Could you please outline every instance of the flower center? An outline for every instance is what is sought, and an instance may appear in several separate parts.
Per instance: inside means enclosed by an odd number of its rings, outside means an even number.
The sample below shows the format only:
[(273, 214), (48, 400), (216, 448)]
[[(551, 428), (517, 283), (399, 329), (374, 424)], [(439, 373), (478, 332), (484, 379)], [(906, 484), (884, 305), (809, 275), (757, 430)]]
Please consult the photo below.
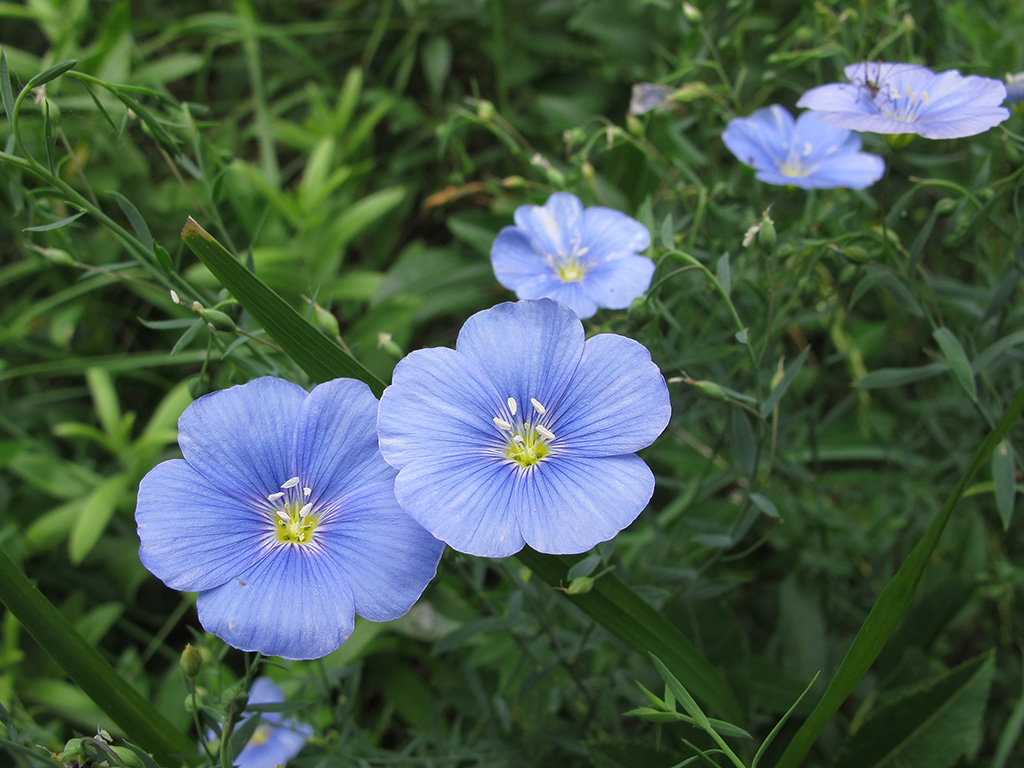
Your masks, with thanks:
[(271, 729), (269, 725), (265, 724), (260, 724), (256, 729), (247, 745), (248, 746), (258, 746), (264, 744), (270, 738)]
[(308, 500), (312, 493), (311, 487), (300, 487), (300, 477), (293, 477), (281, 485), (281, 491), (270, 494), (267, 499), (272, 505), (272, 517), (278, 541), (284, 543), (307, 544), (312, 541), (314, 531), (318, 523), (318, 518), (313, 512), (313, 505)]
[(582, 279), (585, 273), (584, 268), (575, 260), (570, 260), (557, 266), (558, 277), (564, 282), (576, 282)]
[(582, 258), (589, 251), (588, 247), (577, 248), (578, 241), (574, 240), (570, 243), (569, 254), (561, 253), (548, 256), (548, 263), (562, 282), (572, 283), (582, 280), (588, 270), (582, 263)]
[(915, 92), (908, 83), (903, 94), (894, 86), (890, 86), (887, 92), (883, 92), (879, 94), (882, 103), (879, 104), (879, 110), (883, 116), (896, 121), (910, 123), (917, 121), (923, 109), (930, 105), (930, 98), (927, 91)]
[(527, 468), (536, 464), (549, 455), (556, 436), (544, 423), (547, 410), (537, 399), (531, 398), (534, 414), (534, 418), (532, 422), (517, 416), (518, 404), (514, 398), (508, 397), (508, 411), (492, 419), (495, 426), (506, 435), (506, 444), (500, 453), (521, 467)]
[(793, 145), (790, 149), (785, 161), (778, 166), (781, 173), (785, 176), (793, 178), (802, 178), (808, 176), (812, 169), (804, 165), (803, 159), (811, 154), (813, 147), (809, 142), (804, 142), (802, 148), (798, 143)]

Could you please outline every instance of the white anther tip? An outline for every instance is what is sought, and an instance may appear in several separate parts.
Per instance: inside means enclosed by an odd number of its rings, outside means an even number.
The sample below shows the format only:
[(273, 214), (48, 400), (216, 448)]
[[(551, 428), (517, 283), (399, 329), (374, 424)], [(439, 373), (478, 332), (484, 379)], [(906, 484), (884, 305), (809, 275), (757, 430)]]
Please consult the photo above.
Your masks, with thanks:
[(277, 500), (281, 498), (285, 495), (283, 492), (277, 492), (271, 494), (267, 496), (267, 500), (272, 502)]
[(297, 486), (300, 481), (300, 478), (296, 476), (291, 478), (279, 487), (283, 489), (288, 489)]
[(501, 430), (510, 431), (512, 427), (510, 423), (498, 417), (494, 417), (493, 420), (494, 424)]
[(539, 434), (548, 439), (551, 440), (555, 439), (555, 434), (551, 430), (546, 427), (541, 425), (537, 425), (536, 429)]
[(511, 415), (515, 415), (517, 411), (517, 403), (515, 399), (510, 396), (507, 400), (508, 407)]
[(531, 398), (531, 403), (537, 412), (542, 415), (546, 413), (546, 408), (535, 398)]

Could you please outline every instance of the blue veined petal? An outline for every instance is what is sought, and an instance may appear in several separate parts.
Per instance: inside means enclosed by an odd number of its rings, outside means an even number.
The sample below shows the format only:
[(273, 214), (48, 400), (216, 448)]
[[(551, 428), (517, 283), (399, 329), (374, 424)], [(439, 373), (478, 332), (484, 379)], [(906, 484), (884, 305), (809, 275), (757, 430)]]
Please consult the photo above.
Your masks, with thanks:
[(1009, 110), (999, 107), (984, 109), (955, 109), (928, 115), (927, 120), (919, 123), (916, 132), (924, 138), (941, 139), (962, 138), (984, 132), (1006, 120), (1009, 116)]
[(518, 469), (506, 459), (474, 457), (459, 461), (421, 461), (400, 470), (395, 486), (396, 496), (403, 509), (415, 520), (432, 534), (458, 551), (484, 557), (505, 557), (519, 551), (524, 546), (513, 500)]
[(672, 414), (667, 385), (659, 369), (652, 361), (649, 351), (635, 340), (612, 334), (601, 334), (586, 341), (583, 356), (572, 382), (563, 395), (549, 410), (553, 418), (549, 426), (561, 451), (576, 457), (600, 457), (631, 453), (651, 444), (667, 426)]
[[(500, 231), (493, 244), (490, 255), (496, 278), (505, 287), (518, 293), (520, 286), (542, 279), (548, 282), (558, 279), (549, 259), (536, 250), (526, 232), (515, 227), (505, 227)], [(541, 298), (538, 296), (520, 296), (520, 298)]]
[[(289, 721), (277, 726), (270, 726), (271, 732), (267, 735), (266, 740), (259, 743), (249, 742), (238, 755), (233, 763), (236, 768), (272, 768), (286, 763), (299, 754), (313, 730), (311, 726), (293, 721)], [(265, 723), (269, 713), (262, 713), (262, 718)]]
[(846, 154), (830, 158), (822, 162), (817, 170), (802, 181), (806, 183), (801, 185), (805, 188), (828, 189), (842, 187), (853, 189), (863, 189), (877, 182), (885, 174), (885, 162), (880, 156), (859, 152), (851, 154)]
[(250, 568), (261, 555), (263, 539), (270, 528), (265, 517), (252, 507), (216, 489), (183, 460), (170, 460), (155, 467), (141, 480), (135, 517), (141, 543), (139, 555), (144, 566), (171, 588), (186, 591), (201, 591), (221, 585)]
[(313, 659), (322, 657), (337, 649), (352, 632), (354, 625), (354, 600), (342, 566), (332, 554), (318, 548), (316, 544), (304, 545), (279, 545), (248, 570), (218, 587), (200, 593), (197, 603), (200, 622), (204, 628), (237, 649), (290, 659)]
[[(644, 294), (650, 286), (651, 281), (656, 266), (652, 260), (644, 256), (632, 255), (604, 263), (590, 270), (583, 280), (587, 292), (599, 306), (611, 309), (627, 309), (634, 299)], [(578, 312), (581, 318), (586, 316)]]
[(489, 450), (497, 450), (505, 443), (493, 421), (507, 408), (506, 397), (500, 396), (477, 363), (456, 351), (445, 348), (415, 350), (398, 363), (393, 374), (393, 383), (383, 392), (378, 411), (377, 428), (380, 450), (387, 462), (398, 469), (416, 460), (444, 460), (450, 457), (480, 455)]
[(535, 301), (524, 301), (504, 303), (477, 313), (467, 320), (458, 336), (456, 351), (469, 357), (481, 367), (501, 398), (513, 397), (524, 407), (533, 397), (542, 403), (551, 402), (562, 393), (572, 376), (583, 351), (584, 332), (581, 322), (571, 308), (557, 301), (543, 299)]
[(279, 486), (291, 477), (294, 469), (292, 451), (296, 420), (307, 394), (301, 387), (283, 380), (266, 377), (203, 396), (187, 407), (179, 420), (179, 445), (187, 462), (218, 489), (240, 500), (260, 499), (278, 490)]
[(560, 302), (570, 308), (577, 317), (581, 319), (589, 318), (597, 312), (599, 305), (593, 298), (589, 288), (589, 274), (579, 281), (573, 282), (567, 282), (556, 279), (550, 282), (548, 290), (540, 290), (539, 285), (535, 290), (533, 285), (523, 287), (518, 293), (525, 299), (540, 299), (545, 298)]
[(533, 466), (518, 487), (520, 507), (519, 518), (523, 537), (528, 545), (539, 552), (554, 554), (572, 554), (586, 551), (600, 542), (610, 539), (636, 519), (652, 497), (655, 484), (653, 474), (641, 458), (633, 454), (595, 459), (557, 456)]
[(833, 83), (815, 87), (805, 92), (796, 103), (796, 107), (826, 112), (860, 112), (862, 103), (866, 102), (870, 103), (870, 98), (866, 98), (867, 89), (848, 83)]
[(406, 613), (418, 599), (427, 585), (432, 580), (445, 545), (429, 533), (400, 508), (394, 494), (394, 480), (390, 479), (364, 487), (361, 495), (352, 497), (342, 507), (339, 514), (323, 527), (324, 544), (344, 570), (354, 598), (357, 614), (373, 621), (389, 621)]
[(539, 250), (545, 254), (566, 256), (571, 253), (579, 239), (579, 223), (583, 210), (582, 202), (574, 195), (567, 193), (555, 193), (550, 196), (544, 206), (521, 206), (513, 213), (516, 226), (526, 231)]
[(857, 153), (861, 150), (862, 142), (858, 134), (825, 122), (821, 118), (821, 113), (810, 110), (801, 113), (795, 122), (792, 141), (797, 145), (805, 148), (801, 155), (807, 163), (819, 162), (832, 155)]
[(731, 119), (722, 135), (723, 141), (730, 152), (744, 163), (754, 168), (773, 167), (784, 159), (789, 150), (788, 144), (791, 139), (793, 120), (789, 112), (776, 104), (756, 111), (748, 117)]
[(581, 257), (581, 261), (588, 269), (614, 258), (629, 257), (647, 249), (650, 244), (650, 234), (646, 227), (638, 221), (617, 210), (599, 206), (585, 209), (582, 215), (581, 230), (582, 242), (587, 250)]
[(320, 511), (328, 507), (332, 508), (366, 483), (393, 477), (393, 471), (379, 455), (376, 426), (378, 402), (366, 384), (352, 379), (338, 379), (316, 386), (303, 403), (296, 420), (294, 451), (296, 474), (312, 492), (308, 500)]

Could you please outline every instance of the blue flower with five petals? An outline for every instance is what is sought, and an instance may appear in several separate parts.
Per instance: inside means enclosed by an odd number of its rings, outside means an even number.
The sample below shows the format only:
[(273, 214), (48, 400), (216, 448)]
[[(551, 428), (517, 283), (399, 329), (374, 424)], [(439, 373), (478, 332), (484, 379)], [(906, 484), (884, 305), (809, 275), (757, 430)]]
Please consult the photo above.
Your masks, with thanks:
[(437, 348), (414, 351), (396, 366), (392, 382), (381, 398), (378, 420), (380, 447), (385, 459), (399, 470), (394, 492), (403, 508), (425, 528), (457, 550), (478, 556), (505, 557), (527, 545), (543, 553), (579, 553), (615, 536), (638, 516), (653, 495), (654, 476), (636, 451), (652, 443), (667, 426), (671, 412), (666, 382), (644, 346), (629, 338), (605, 333), (585, 340), (581, 322), (567, 305), (547, 299), (501, 304), (471, 316), (460, 331), (455, 349)]
[[(281, 712), (266, 712), (261, 714), (261, 722), (248, 742), (234, 760), (234, 765), (238, 768), (273, 768), (284, 765), (301, 751), (306, 741), (313, 731), (310, 725), (293, 720), (284, 720)], [(259, 677), (254, 680), (249, 692), (248, 704), (274, 704), (285, 701), (281, 688), (269, 678)], [(242, 719), (243, 722), (251, 716), (248, 712)]]
[(136, 514), (142, 564), (173, 589), (200, 592), (196, 605), (202, 626), (236, 648), (292, 659), (317, 659), (335, 650), (352, 633), (355, 613), (373, 621), (387, 621), (406, 613), (432, 578), (444, 547), (399, 508), (393, 492), (395, 472), (379, 454), (375, 426), (377, 402), (365, 383), (343, 378), (319, 385), (310, 392), (278, 378), (262, 378), (199, 398), (186, 409), (179, 421), (179, 443), (184, 459), (169, 460), (152, 469), (140, 483)]
[(795, 121), (786, 109), (777, 104), (757, 110), (748, 117), (733, 118), (721, 136), (725, 145), (739, 160), (757, 171), (756, 177), (767, 184), (792, 185), (807, 189), (844, 187), (862, 189), (874, 183), (884, 174), (885, 164), (881, 157), (861, 151), (861, 138), (854, 132), (824, 123), (815, 112), (803, 112)]
[(550, 196), (544, 206), (520, 206), (514, 213), (515, 226), (503, 227), (492, 245), (491, 260), (497, 280), (521, 299), (551, 298), (564, 302), (581, 318), (590, 318), (600, 308), (625, 309), (649, 287), (655, 266), (652, 260), (638, 254), (650, 245), (650, 234), (644, 226), (624, 213), (604, 207), (584, 208), (578, 197), (568, 193), (555, 193)]
[(938, 73), (920, 65), (903, 63), (864, 62), (845, 66), (844, 73), (851, 82), (822, 85), (808, 91), (797, 101), (797, 106), (819, 111), (823, 121), (842, 128), (885, 134), (916, 134), (928, 139), (947, 139), (971, 136), (985, 131), (1006, 120), (1011, 113), (1001, 105), (1006, 98), (1006, 87), (999, 80), (977, 76), (962, 76), (956, 69)]

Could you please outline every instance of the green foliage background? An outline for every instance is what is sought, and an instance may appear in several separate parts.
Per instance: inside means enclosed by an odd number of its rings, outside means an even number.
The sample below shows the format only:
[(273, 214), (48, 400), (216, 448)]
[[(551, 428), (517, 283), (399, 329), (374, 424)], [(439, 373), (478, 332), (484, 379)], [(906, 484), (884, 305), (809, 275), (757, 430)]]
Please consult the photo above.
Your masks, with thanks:
[[(563, 189), (637, 217), (651, 229), (658, 269), (646, 303), (630, 312), (599, 312), (587, 331), (625, 333), (648, 345), (670, 383), (675, 417), (667, 433), (643, 454), (659, 480), (650, 508), (587, 566), (629, 584), (719, 670), (740, 704), (738, 725), (755, 738), (729, 742), (746, 762), (819, 671), (821, 676), (760, 760), (772, 766), (825, 690), (878, 596), (928, 529), (1024, 380), (1020, 113), (980, 137), (891, 148), (876, 135), (863, 140), (887, 161), (886, 178), (865, 192), (791, 190), (761, 184), (724, 149), (719, 136), (730, 118), (776, 102), (791, 108), (804, 89), (841, 78), (842, 65), (861, 60), (911, 61), (994, 77), (1024, 69), (1024, 8), (997, 2), (718, 3), (486, 0), (180, 3), (33, 0), (0, 4), (0, 39), (15, 96), (34, 75), (71, 58), (78, 64), (24, 99), (17, 122), (0, 119), (0, 547), (157, 712), (185, 733), (192, 726), (178, 656), (187, 641), (203, 645), (207, 662), (198, 681), (211, 714), (224, 711), (245, 668), (240, 654), (201, 634), (190, 596), (168, 591), (139, 564), (133, 514), (137, 482), (157, 462), (176, 455), (175, 419), (192, 397), (269, 373), (309, 385), (311, 379), (185, 246), (179, 234), (189, 215), (312, 324), (384, 382), (405, 351), (451, 343), (467, 315), (512, 297), (494, 281), (487, 254), (516, 207)], [(295, 765), (674, 765), (713, 743), (684, 722), (653, 723), (622, 713), (648, 703), (635, 681), (660, 694), (664, 683), (651, 662), (521, 561), (483, 561), (447, 551), (438, 576), (412, 614), (386, 626), (363, 622), (342, 649), (321, 661), (269, 669), (317, 732)], [(1024, 719), (1021, 654), (1024, 539), (1015, 506), (1020, 474), (1018, 426), (965, 489), (894, 638), (816, 740), (805, 765), (1012, 765)], [(71, 735), (116, 728), (7, 611), (0, 626), (0, 700), (8, 734), (2, 745), (16, 766), (43, 764)], [(670, 105), (641, 117), (627, 114), (632, 83), (660, 81), (676, 91)], [(768, 210), (778, 241), (741, 241)], [(25, 166), (32, 155), (50, 176)]]

